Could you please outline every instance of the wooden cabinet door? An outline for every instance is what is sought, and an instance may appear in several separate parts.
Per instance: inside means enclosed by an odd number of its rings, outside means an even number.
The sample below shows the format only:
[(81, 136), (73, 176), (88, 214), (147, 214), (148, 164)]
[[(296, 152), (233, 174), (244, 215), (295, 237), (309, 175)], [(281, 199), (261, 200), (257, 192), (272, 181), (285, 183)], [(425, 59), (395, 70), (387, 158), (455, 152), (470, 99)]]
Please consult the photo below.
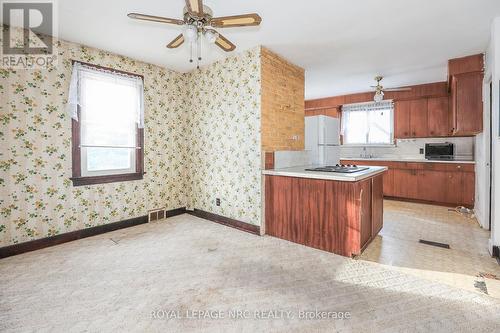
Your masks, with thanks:
[(394, 111), (395, 113), (394, 118), (394, 122), (395, 138), (401, 139), (406, 138), (411, 138), (410, 129), (410, 101), (395, 101), (395, 107)]
[(364, 248), (372, 236), (372, 182), (370, 179), (360, 182), (360, 209), (359, 207), (360, 214), (360, 219), (359, 223), (360, 231), (360, 248)]
[(304, 202), (303, 203), (304, 208), (302, 211), (300, 231), (301, 238), (298, 242), (316, 248), (321, 248), (323, 235), (325, 235), (327, 231), (325, 227), (325, 207), (326, 185), (327, 181), (323, 180), (300, 178), (298, 182), (300, 196)]
[(384, 176), (380, 175), (372, 178), (372, 186), (371, 190), (372, 200), (371, 204), (372, 212), (371, 216), (372, 230), (372, 238), (379, 233), (383, 226), (383, 182), (384, 184), (383, 178)]
[(389, 197), (395, 196), (394, 195), (394, 170), (392, 169), (388, 169), (386, 173), (384, 173), (383, 178), (383, 195)]
[(483, 80), (483, 73), (479, 72), (475, 73), (469, 73), (456, 75), (452, 79), (452, 105), (453, 107), (452, 114), (454, 122), (454, 135), (473, 135), (482, 132), (483, 120), (483, 104), (482, 100)]
[(439, 203), (443, 203), (448, 202), (447, 196), (448, 194), (448, 172), (443, 171), (421, 170), (417, 172), (419, 173), (418, 185), (418, 199), (421, 200), (430, 201)]
[(418, 189), (417, 170), (399, 169), (394, 169), (394, 175), (393, 173), (394, 181), (394, 196), (396, 197), (414, 199), (418, 199)]
[(463, 172), (450, 171), (446, 173), (447, 181), (447, 187), (446, 198), (444, 202), (452, 204), (458, 205), (462, 203), (463, 191), (464, 191), (463, 184)]
[(427, 107), (428, 107), (426, 97), (421, 99), (413, 100), (410, 101), (410, 136), (413, 137), (420, 138), (424, 137), (428, 137), (428, 114)]
[(467, 172), (463, 172), (462, 175), (462, 192), (461, 190), (462, 196), (461, 201), (464, 205), (468, 206), (473, 207), (475, 202), (475, 173)]
[(429, 98), (427, 102), (428, 104), (428, 129), (430, 137), (444, 137), (449, 136), (451, 132), (449, 116), (449, 97), (440, 97), (438, 98)]

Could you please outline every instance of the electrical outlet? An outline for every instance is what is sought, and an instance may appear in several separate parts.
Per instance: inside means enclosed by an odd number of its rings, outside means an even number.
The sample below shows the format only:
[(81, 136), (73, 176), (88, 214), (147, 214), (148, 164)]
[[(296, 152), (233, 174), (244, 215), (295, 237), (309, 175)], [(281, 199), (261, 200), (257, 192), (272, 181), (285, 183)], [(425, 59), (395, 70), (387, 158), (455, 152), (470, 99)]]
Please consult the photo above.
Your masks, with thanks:
[(420, 151), (419, 149), (420, 154), (424, 154), (424, 148), (420, 148)]
[(220, 198), (216, 198), (216, 206), (220, 206), (221, 205), (221, 201)]

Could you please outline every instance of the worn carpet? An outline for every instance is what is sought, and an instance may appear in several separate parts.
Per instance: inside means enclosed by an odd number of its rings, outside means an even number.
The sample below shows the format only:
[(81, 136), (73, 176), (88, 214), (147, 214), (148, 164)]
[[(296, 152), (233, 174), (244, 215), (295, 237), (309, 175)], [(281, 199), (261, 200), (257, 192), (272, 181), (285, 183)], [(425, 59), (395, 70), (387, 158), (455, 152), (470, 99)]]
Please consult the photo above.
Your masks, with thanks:
[(500, 300), (394, 270), (379, 264), (349, 259), (266, 236), (259, 237), (188, 215), (182, 215), (170, 219), (126, 229), (0, 260), (0, 332), (115, 332), (119, 331), (148, 332), (360, 332), (497, 332), (500, 326)]

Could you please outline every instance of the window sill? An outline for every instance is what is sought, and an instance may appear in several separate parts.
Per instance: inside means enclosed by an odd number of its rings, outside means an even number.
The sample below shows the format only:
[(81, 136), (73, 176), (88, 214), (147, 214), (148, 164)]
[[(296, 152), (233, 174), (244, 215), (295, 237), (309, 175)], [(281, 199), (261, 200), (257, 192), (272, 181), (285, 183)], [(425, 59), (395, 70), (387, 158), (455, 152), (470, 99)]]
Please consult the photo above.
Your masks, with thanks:
[(107, 175), (101, 176), (79, 177), (73, 177), (69, 179), (73, 182), (73, 186), (77, 187), (78, 186), (93, 185), (110, 183), (130, 181), (143, 179), (143, 175), (146, 173), (128, 173), (130, 174)]
[(398, 146), (395, 144), (344, 144), (340, 146), (342, 147), (349, 148), (365, 148), (363, 147), (370, 148), (393, 148)]

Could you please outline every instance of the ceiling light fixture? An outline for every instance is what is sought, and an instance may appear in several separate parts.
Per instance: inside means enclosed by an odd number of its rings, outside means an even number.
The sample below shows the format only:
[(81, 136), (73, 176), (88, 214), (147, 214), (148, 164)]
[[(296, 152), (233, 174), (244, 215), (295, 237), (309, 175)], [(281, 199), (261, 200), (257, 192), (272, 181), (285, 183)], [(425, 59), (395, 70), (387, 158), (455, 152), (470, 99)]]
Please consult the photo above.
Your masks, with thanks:
[(197, 36), (197, 29), (195, 26), (191, 25), (186, 25), (184, 28), (183, 33), (184, 39), (189, 42), (192, 42), (196, 40)]
[(210, 44), (214, 44), (219, 36), (219, 34), (214, 30), (206, 30), (205, 32), (205, 36), (207, 40)]
[(374, 101), (378, 103), (382, 102), (384, 97), (384, 95), (383, 91), (379, 90), (377, 90), (374, 96)]
[(228, 28), (250, 26), (258, 26), (261, 22), (261, 17), (255, 13), (218, 17), (214, 17), (211, 9), (203, 4), (203, 0), (184, 0), (186, 5), (183, 11), (183, 19), (176, 19), (136, 13), (132, 13), (126, 14), (132, 19), (156, 22), (164, 23), (184, 27), (182, 33), (173, 39), (166, 47), (173, 49), (179, 47), (185, 42), (189, 43), (190, 53), (190, 57), (189, 61), (193, 63), (193, 53), (196, 52), (197, 56), (197, 65), (198, 69), (201, 59), (202, 35), (204, 35), (208, 43), (216, 45), (227, 53), (233, 51), (236, 47), (232, 42), (216, 31), (212, 28)]

